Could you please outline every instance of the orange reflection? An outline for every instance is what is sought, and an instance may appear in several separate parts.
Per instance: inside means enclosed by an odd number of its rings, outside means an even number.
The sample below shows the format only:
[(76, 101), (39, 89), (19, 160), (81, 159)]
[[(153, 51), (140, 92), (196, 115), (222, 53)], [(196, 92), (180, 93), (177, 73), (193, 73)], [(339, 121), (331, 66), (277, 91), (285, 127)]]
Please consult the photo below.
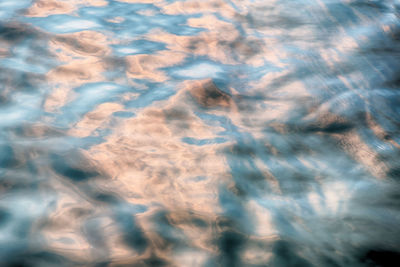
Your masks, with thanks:
[(263, 65), (265, 60), (264, 56), (265, 45), (259, 40), (252, 37), (243, 38), (233, 24), (221, 20), (212, 15), (203, 15), (202, 17), (196, 18), (191, 18), (187, 21), (189, 26), (198, 28), (207, 29), (194, 36), (180, 36), (168, 33), (161, 30), (155, 30), (146, 35), (147, 39), (168, 44), (167, 48), (173, 51), (178, 51), (193, 54), (200, 56), (206, 56), (216, 61), (226, 64), (237, 64), (244, 63), (255, 66), (259, 66)]
[[(153, 107), (149, 107), (139, 110), (136, 117), (113, 120), (113, 131), (104, 142), (90, 148), (87, 155), (102, 171), (106, 177), (112, 177), (112, 180), (96, 181), (97, 185), (104, 190), (116, 192), (124, 197), (124, 201), (134, 204), (145, 204), (150, 210), (135, 216), (137, 222), (141, 227), (147, 238), (151, 241), (147, 251), (140, 255), (133, 254), (131, 250), (124, 250), (124, 246), (116, 245), (113, 249), (113, 254), (116, 258), (115, 263), (137, 263), (153, 254), (168, 260), (174, 260), (177, 255), (169, 245), (156, 231), (154, 217), (160, 209), (170, 211), (166, 216), (169, 224), (180, 230), (192, 241), (193, 253), (200, 257), (197, 262), (204, 262), (212, 250), (210, 246), (214, 237), (211, 225), (220, 210), (218, 202), (218, 185), (230, 180), (229, 167), (218, 152), (225, 144), (211, 144), (202, 146), (190, 145), (181, 141), (185, 137), (214, 139), (223, 128), (208, 125), (195, 115), (196, 106), (192, 103), (198, 100), (191, 94), (196, 93), (201, 83), (197, 82), (187, 82), (180, 85), (178, 93), (169, 99), (159, 102)], [(96, 128), (104, 127), (108, 128), (109, 114), (122, 108), (117, 104), (108, 103), (98, 106), (96, 110), (84, 117), (77, 125), (76, 131), (70, 133), (86, 136)], [(195, 226), (192, 221), (193, 216), (199, 220), (204, 221), (204, 226)], [(222, 98), (221, 105), (223, 106), (230, 101)], [(106, 236), (115, 236), (116, 232)], [(187, 255), (192, 255), (189, 250)]]
[(163, 71), (159, 70), (161, 68), (175, 65), (181, 63), (184, 59), (186, 55), (183, 53), (165, 50), (157, 53), (158, 54), (150, 55), (144, 54), (128, 56), (126, 58), (128, 65), (127, 76), (131, 78), (138, 79), (146, 79), (151, 80), (157, 82), (163, 82), (169, 79)]
[(73, 4), (66, 1), (50, 0), (40, 0), (36, 2), (26, 11), (25, 15), (29, 17), (45, 17), (50, 15), (61, 14), (67, 14), (73, 12), (76, 8)]
[(82, 137), (91, 136), (89, 135), (96, 136), (93, 132), (99, 129), (106, 129), (110, 127), (109, 123), (112, 118), (112, 113), (123, 110), (123, 106), (121, 104), (113, 103), (105, 103), (100, 105), (94, 110), (84, 115), (82, 119), (74, 126), (69, 133), (71, 136)]
[(132, 3), (147, 3), (154, 4), (162, 2), (164, 2), (164, 0), (115, 0), (119, 2)]
[(206, 13), (215, 12), (220, 14), (225, 17), (229, 18), (233, 18), (236, 13), (232, 6), (226, 3), (226, 1), (220, 0), (204, 0), (202, 1), (188, 0), (186, 1), (176, 1), (170, 4), (168, 4), (162, 7), (164, 12), (167, 14), (187, 14), (200, 13), (204, 14)]
[(42, 226), (41, 232), (49, 248), (54, 251), (71, 258), (75, 259), (76, 261), (89, 262), (93, 260), (90, 256), (91, 246), (82, 234), (82, 226), (81, 221), (90, 217), (91, 210), (94, 210), (93, 206), (83, 198), (73, 186), (66, 187), (62, 180), (54, 179), (49, 179), (49, 184), (47, 185), (58, 191), (58, 197), (57, 204), (52, 213), (48, 214), (48, 216), (46, 224)]
[[(167, 44), (167, 48), (173, 51), (184, 53), (192, 53), (201, 56), (207, 56), (213, 59), (222, 63), (229, 64), (233, 64), (237, 63), (231, 58), (231, 56), (228, 51), (224, 50), (218, 43), (217, 38), (217, 33), (212, 34), (210, 33), (202, 33), (197, 36), (179, 36), (172, 34), (160, 30), (156, 30), (149, 33), (146, 37), (150, 40)], [(236, 32), (232, 32), (232, 36), (234, 36)]]
[(5, 47), (1, 47), (0, 50), (0, 58), (4, 58), (9, 56), (9, 48)]
[(104, 6), (108, 4), (108, 2), (104, 0), (38, 0), (26, 11), (25, 16), (32, 17), (46, 17), (51, 15), (62, 14), (69, 14), (75, 11), (82, 6)]
[(335, 137), (340, 140), (341, 144), (346, 151), (358, 162), (362, 164), (372, 175), (379, 179), (386, 176), (388, 168), (384, 162), (379, 159), (377, 152), (373, 150), (365, 143), (357, 132), (358, 131), (352, 131)]
[(99, 82), (104, 80), (103, 73), (108, 67), (109, 63), (106, 56), (111, 52), (108, 39), (106, 36), (100, 33), (91, 31), (83, 31), (76, 33), (59, 35), (51, 40), (49, 44), (49, 48), (59, 61), (64, 63), (64, 64), (49, 71), (46, 76), (49, 83), (53, 85), (53, 91), (46, 100), (44, 108), (48, 111), (54, 111), (63, 106), (75, 96), (70, 89), (91, 82)]
[(64, 62), (73, 60), (77, 57), (97, 57), (102, 58), (110, 53), (111, 50), (109, 46), (111, 43), (110, 37), (108, 37), (101, 33), (93, 31), (82, 31), (77, 33), (65, 34), (60, 34), (58, 35), (50, 41), (50, 50), (53, 51), (60, 61)]
[[(223, 130), (218, 127), (205, 125), (198, 117), (193, 114), (193, 109), (188, 98), (187, 91), (181, 90), (179, 94), (159, 104), (157, 108), (146, 107), (134, 118), (130, 118), (119, 122), (113, 134), (108, 137), (106, 142), (93, 147), (90, 151), (91, 158), (100, 163), (120, 187), (125, 189), (128, 195), (136, 196), (132, 200), (136, 202), (147, 199), (150, 203), (153, 198), (158, 201), (162, 200), (163, 205), (183, 206), (189, 209), (207, 213), (216, 208), (215, 201), (215, 179), (229, 176), (225, 162), (216, 152), (219, 145), (213, 144), (202, 146), (187, 145), (180, 140), (184, 137), (205, 138), (216, 138), (216, 132)], [(206, 177), (201, 179), (195, 178), (201, 176)], [(172, 195), (168, 192), (177, 192)]]

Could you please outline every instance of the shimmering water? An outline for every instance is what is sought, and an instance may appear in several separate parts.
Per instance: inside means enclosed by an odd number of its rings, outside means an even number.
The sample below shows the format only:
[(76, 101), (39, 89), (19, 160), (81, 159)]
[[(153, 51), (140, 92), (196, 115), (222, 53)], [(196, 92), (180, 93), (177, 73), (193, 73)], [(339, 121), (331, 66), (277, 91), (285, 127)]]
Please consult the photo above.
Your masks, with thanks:
[(400, 94), (399, 87), (400, 53), (400, 2), (394, 0), (111, 0), (0, 0), (0, 266), (290, 266), (400, 266)]

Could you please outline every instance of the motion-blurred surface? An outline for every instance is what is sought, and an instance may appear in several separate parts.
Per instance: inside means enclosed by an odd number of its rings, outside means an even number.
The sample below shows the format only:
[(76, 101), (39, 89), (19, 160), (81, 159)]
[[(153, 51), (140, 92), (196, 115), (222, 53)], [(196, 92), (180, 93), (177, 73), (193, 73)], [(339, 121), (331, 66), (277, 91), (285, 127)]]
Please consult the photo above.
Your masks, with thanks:
[(400, 2), (393, 0), (117, 0), (0, 0), (0, 266), (303, 266), (389, 266), (400, 262), (400, 81)]

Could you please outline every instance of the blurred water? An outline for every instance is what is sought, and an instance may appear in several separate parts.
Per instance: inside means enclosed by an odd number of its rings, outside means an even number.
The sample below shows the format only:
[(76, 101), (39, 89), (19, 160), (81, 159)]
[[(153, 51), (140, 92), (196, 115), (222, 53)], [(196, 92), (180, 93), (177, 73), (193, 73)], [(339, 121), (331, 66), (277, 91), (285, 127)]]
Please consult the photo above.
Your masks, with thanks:
[(400, 3), (396, 0), (175, 0), (0, 0), (0, 266), (340, 266), (396, 266), (400, 260), (400, 94), (399, 87), (400, 53)]

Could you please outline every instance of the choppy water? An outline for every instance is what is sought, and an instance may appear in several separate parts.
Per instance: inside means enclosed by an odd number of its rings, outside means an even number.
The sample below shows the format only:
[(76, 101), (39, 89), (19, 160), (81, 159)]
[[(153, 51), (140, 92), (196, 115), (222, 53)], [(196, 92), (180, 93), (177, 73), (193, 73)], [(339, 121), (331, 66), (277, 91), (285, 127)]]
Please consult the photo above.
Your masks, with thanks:
[(0, 266), (345, 266), (398, 266), (400, 249), (400, 95), (399, 89), (400, 51), (400, 1), (348, 0), (182, 0), (0, 0)]

